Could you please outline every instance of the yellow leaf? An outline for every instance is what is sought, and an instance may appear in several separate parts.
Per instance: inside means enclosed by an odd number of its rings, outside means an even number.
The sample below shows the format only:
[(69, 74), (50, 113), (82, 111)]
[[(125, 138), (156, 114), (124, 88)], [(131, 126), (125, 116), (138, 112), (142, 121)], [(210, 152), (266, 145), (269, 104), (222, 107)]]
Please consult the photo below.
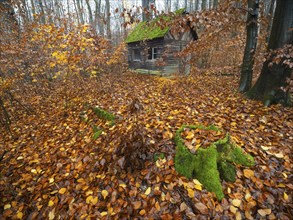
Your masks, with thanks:
[(54, 177), (50, 178), (49, 179), (49, 183), (53, 183), (54, 181)]
[(148, 187), (146, 191), (145, 190), (145, 195), (149, 195), (151, 191), (151, 187)]
[(9, 209), (11, 208), (11, 204), (5, 204), (4, 206), (4, 210)]
[(54, 205), (54, 203), (51, 199), (48, 204), (49, 208), (50, 207)]
[(61, 188), (59, 191), (60, 194), (64, 194), (66, 192), (66, 188)]
[(197, 144), (195, 147), (196, 152), (199, 148), (200, 148), (201, 144)]
[(143, 208), (139, 213), (140, 215), (144, 215), (146, 212)]
[(245, 177), (248, 178), (254, 177), (254, 171), (249, 169), (244, 169), (244, 171), (243, 172)]
[(193, 183), (196, 185), (202, 185), (197, 179), (193, 179)]
[(102, 190), (102, 192), (101, 192), (104, 199), (108, 196), (108, 191), (106, 190)]
[(92, 195), (94, 193), (92, 192), (94, 191), (90, 190), (86, 192), (87, 197), (88, 195)]
[(283, 196), (285, 200), (288, 200), (288, 194), (287, 196), (286, 192), (284, 192)]
[(281, 188), (285, 188), (286, 186), (282, 183), (278, 184), (277, 186)]
[(234, 206), (230, 206), (230, 211), (235, 214), (237, 211), (239, 209)]
[(17, 218), (20, 219), (24, 218), (23, 217), (23, 213), (22, 212), (18, 212), (17, 214)]
[(232, 202), (233, 205), (237, 207), (240, 207), (241, 204), (241, 200), (237, 199), (233, 199)]
[(187, 137), (186, 135), (186, 139), (192, 139), (194, 137), (194, 133), (192, 132), (188, 132)]
[(242, 220), (241, 214), (238, 210), (235, 214), (235, 220)]
[(53, 210), (49, 212), (49, 217), (48, 215), (49, 219), (49, 220), (53, 220), (55, 217), (55, 212), (54, 214), (55, 210)]
[(107, 215), (108, 213), (105, 211), (101, 213), (101, 215), (102, 217)]
[(193, 187), (196, 189), (200, 191), (202, 190), (202, 185), (197, 185), (197, 184)]
[(193, 190), (189, 188), (187, 188), (188, 194), (188, 195), (190, 198), (194, 198), (194, 192), (195, 194), (194, 190)]
[(231, 122), (230, 125), (234, 127), (236, 127), (237, 123), (235, 122)]
[(125, 188), (126, 188), (126, 184), (122, 183), (118, 185), (122, 187)]
[(89, 204), (92, 202), (93, 198), (94, 197), (90, 195), (90, 197), (89, 195), (86, 199), (86, 203)]
[(98, 197), (93, 197), (92, 201), (90, 202), (94, 205), (96, 205), (98, 201)]
[(261, 149), (265, 151), (268, 151), (270, 148), (271, 147), (261, 146)]

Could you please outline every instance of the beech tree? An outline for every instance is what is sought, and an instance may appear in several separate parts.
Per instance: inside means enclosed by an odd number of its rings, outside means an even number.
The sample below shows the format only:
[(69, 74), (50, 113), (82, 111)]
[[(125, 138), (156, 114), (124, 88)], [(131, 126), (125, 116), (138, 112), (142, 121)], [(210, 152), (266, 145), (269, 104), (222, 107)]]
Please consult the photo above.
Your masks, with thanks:
[(291, 105), (290, 96), (290, 86), (288, 83), (288, 79), (291, 78), (293, 65), (292, 64), (292, 53), (290, 56), (290, 51), (292, 51), (293, 37), (293, 33), (292, 29), (293, 25), (293, 18), (292, 14), (293, 8), (293, 0), (277, 0), (276, 5), (275, 13), (273, 21), (271, 33), (270, 35), (268, 48), (271, 50), (275, 50), (264, 63), (262, 68), (261, 73), (257, 81), (250, 91), (247, 94), (251, 99), (262, 100), (266, 106), (275, 103), (281, 103), (287, 105)]
[(248, 0), (247, 26), (246, 27), (246, 44), (244, 54), (241, 71), (241, 76), (239, 86), (239, 91), (242, 92), (247, 92), (251, 87), (253, 70), (254, 58), (255, 51), (257, 43), (258, 31), (258, 27), (257, 23), (259, 7), (259, 1), (257, 0)]

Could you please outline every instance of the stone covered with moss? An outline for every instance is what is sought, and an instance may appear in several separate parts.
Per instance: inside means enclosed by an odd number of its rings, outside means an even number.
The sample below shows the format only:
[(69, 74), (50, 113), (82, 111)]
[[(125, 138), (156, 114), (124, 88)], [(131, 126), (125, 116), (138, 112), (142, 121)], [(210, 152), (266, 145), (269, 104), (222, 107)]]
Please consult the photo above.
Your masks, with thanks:
[(115, 118), (115, 117), (116, 116), (111, 113), (98, 107), (94, 107), (93, 110), (98, 117), (105, 120), (109, 121), (114, 122)]
[(231, 182), (235, 182), (236, 170), (234, 164), (249, 166), (254, 166), (254, 160), (252, 156), (243, 152), (241, 148), (231, 141), (229, 134), (227, 134), (224, 138), (212, 143), (207, 148), (199, 148), (193, 155), (184, 144), (184, 140), (181, 136), (181, 132), (185, 129), (198, 129), (208, 131), (216, 131), (221, 132), (221, 130), (214, 126), (210, 126), (206, 127), (201, 125), (185, 125), (178, 129), (175, 136), (176, 151), (175, 160), (175, 168), (177, 172), (189, 178), (197, 178), (206, 188), (208, 190), (215, 193), (218, 199), (221, 200), (224, 196), (221, 183), (221, 179)]

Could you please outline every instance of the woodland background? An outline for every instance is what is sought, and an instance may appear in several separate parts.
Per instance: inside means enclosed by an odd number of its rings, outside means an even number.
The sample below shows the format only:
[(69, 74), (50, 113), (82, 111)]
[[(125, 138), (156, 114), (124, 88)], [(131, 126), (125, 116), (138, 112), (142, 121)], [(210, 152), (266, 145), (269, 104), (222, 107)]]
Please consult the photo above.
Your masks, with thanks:
[[(243, 1), (221, 0), (166, 1), (54, 0), (0, 0), (0, 195), (0, 217), (6, 219), (65, 219), (69, 216), (74, 219), (106, 218), (123, 219), (135, 218), (156, 219), (211, 219), (292, 219), (292, 148), (293, 144), (292, 113), (289, 100), (292, 93), (292, 37), (274, 49), (274, 42), (281, 42), (272, 37), (274, 18), (284, 27), (282, 20), (292, 21), (292, 15), (275, 13), (286, 4), (288, 9), (292, 8), (291, 0)], [(237, 144), (256, 158), (256, 165), (251, 168), (237, 167), (237, 179), (234, 183), (222, 182), (225, 199), (218, 201), (195, 180), (189, 180), (177, 174), (174, 168), (175, 145), (173, 140), (175, 131), (184, 124), (213, 124), (230, 133)], [(189, 76), (176, 75), (166, 78), (138, 74), (127, 68), (127, 48), (123, 41), (129, 32), (139, 22), (183, 7), (191, 13), (186, 17), (174, 16), (174, 23), (162, 24), (176, 27), (176, 31), (184, 31), (186, 21), (190, 21), (198, 32), (199, 40), (192, 43), (182, 52), (182, 56), (192, 54), (192, 70)], [(112, 122), (97, 116), (92, 109), (96, 106), (116, 116)], [(271, 72), (273, 66), (279, 80), (260, 80), (260, 76)], [(257, 81), (265, 82), (260, 92), (253, 92), (254, 96), (249, 93)], [(196, 137), (190, 137), (191, 146), (196, 142)], [(292, 35), (292, 23), (287, 30)], [(163, 156), (155, 161), (156, 154)], [(278, 36), (285, 36), (280, 31)]]

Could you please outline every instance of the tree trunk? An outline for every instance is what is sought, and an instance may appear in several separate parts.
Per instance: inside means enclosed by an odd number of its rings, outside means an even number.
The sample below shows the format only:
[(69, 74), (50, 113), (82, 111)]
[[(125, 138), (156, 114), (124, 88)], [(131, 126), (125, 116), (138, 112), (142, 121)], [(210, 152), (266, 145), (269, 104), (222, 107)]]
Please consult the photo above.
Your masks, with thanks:
[(41, 15), (40, 20), (41, 23), (44, 24), (46, 23), (45, 14), (44, 7), (42, 1), (43, 0), (39, 0), (38, 3), (39, 3), (38, 7), (39, 5), (39, 10)]
[(202, 0), (201, 9), (204, 10), (206, 9), (206, 2), (207, 4), (206, 0)]
[(194, 7), (195, 11), (197, 11), (199, 10), (199, 0), (195, 0), (195, 9)]
[(84, 24), (84, 16), (83, 12), (84, 14), (83, 10), (80, 0), (76, 0), (78, 12), (77, 12), (79, 15), (81, 25), (82, 24)]
[(93, 27), (94, 27), (93, 19), (93, 15), (92, 10), (90, 5), (89, 0), (86, 0), (86, 4), (88, 9), (89, 17), (89, 22), (92, 28)]
[[(290, 76), (292, 72), (292, 68), (287, 67), (281, 62), (278, 64), (270, 64), (274, 57), (272, 55), (268, 60), (264, 62), (262, 70), (259, 78), (256, 83), (253, 87), (248, 93), (248, 97), (253, 99), (262, 100), (266, 106), (276, 103), (281, 103), (285, 105), (290, 105), (290, 95), (288, 90), (283, 89), (289, 86), (286, 83), (286, 79)], [(274, 50), (282, 47), (286, 44), (293, 45), (293, 33), (292, 29), (293, 25), (293, 18), (292, 14), (293, 8), (293, 0), (277, 0), (274, 18), (273, 21), (272, 30), (270, 36), (269, 46), (268, 46), (270, 50)]]
[(107, 26), (106, 28), (107, 34), (108, 39), (111, 39), (112, 38), (111, 33), (111, 19), (110, 15), (111, 17), (110, 10), (110, 0), (106, 0), (106, 10)]
[(218, 5), (218, 0), (213, 0), (213, 8), (216, 9)]
[(95, 24), (96, 30), (99, 30), (99, 34), (102, 36), (104, 36), (104, 24), (102, 20), (101, 13), (101, 0), (95, 0)]
[(150, 9), (149, 6), (149, 2), (150, 4), (149, 0), (142, 0), (142, 19), (143, 21), (147, 21), (148, 19), (148, 13)]
[[(276, 0), (271, 0), (269, 10), (267, 16), (269, 20), (269, 23), (267, 29), (267, 33), (270, 33), (272, 28), (273, 18), (274, 12), (275, 6), (274, 8)], [(269, 42), (269, 35), (267, 38), (267, 42)]]
[(248, 0), (248, 8), (246, 32), (247, 32), (245, 50), (242, 65), (241, 72), (241, 76), (239, 86), (239, 91), (242, 92), (247, 92), (251, 87), (253, 70), (254, 58), (255, 51), (257, 43), (258, 29), (257, 21), (258, 17), (259, 5), (259, 1), (257, 0)]

